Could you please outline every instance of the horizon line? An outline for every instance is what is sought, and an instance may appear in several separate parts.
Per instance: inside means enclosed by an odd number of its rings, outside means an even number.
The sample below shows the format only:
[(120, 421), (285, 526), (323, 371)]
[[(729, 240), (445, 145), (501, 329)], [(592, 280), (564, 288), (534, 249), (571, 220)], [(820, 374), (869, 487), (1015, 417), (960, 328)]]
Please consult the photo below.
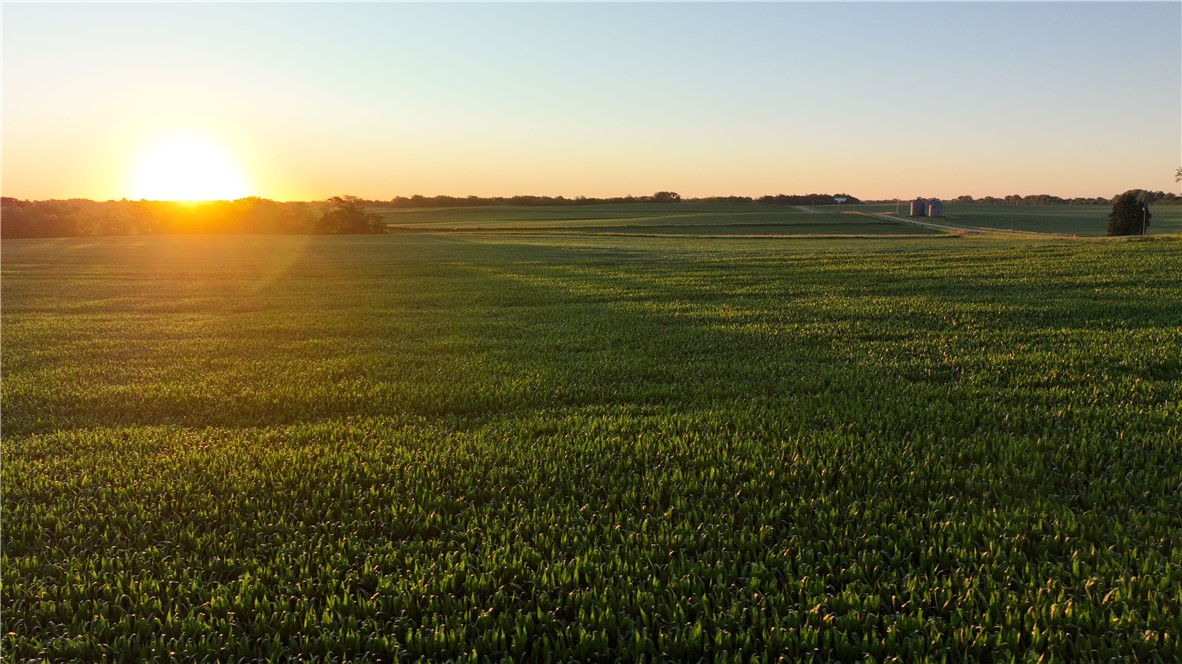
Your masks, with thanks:
[[(122, 197), (118, 198), (91, 198), (84, 196), (37, 198), (25, 198), (3, 194), (1, 198), (30, 202), (71, 201), (87, 201), (99, 203), (122, 202), (185, 203), (193, 204), (257, 199), (281, 203), (312, 203), (325, 202), (338, 197), (350, 197), (369, 202), (388, 202), (418, 198), (428, 200), (446, 198), (458, 200), (507, 200), (518, 198), (552, 199), (569, 201), (592, 200), (651, 199), (658, 193), (669, 192), (676, 194), (673, 189), (653, 193), (591, 196), (583, 195), (514, 194), (510, 195), (400, 194), (382, 198), (348, 194), (337, 194), (320, 198), (275, 198), (254, 194), (234, 198), (202, 199), (155, 199)], [(756, 195), (734, 194), (716, 194), (692, 196), (679, 194), (676, 200), (655, 202), (672, 202), (691, 201), (714, 198), (745, 198), (755, 202), (764, 197), (790, 196), (797, 197), (830, 197), (845, 196), (865, 202), (884, 201), (906, 201), (921, 198), (928, 200), (935, 199), (952, 202), (966, 195), (977, 201), (991, 198), (1002, 201), (1009, 197), (1047, 196), (1067, 201), (1081, 199), (1100, 199), (1109, 200), (1128, 191), (1140, 191), (1163, 194), (1169, 196), (1181, 196), (1171, 191), (1134, 188), (1108, 195), (1086, 195), (1068, 196), (1046, 192), (1024, 194), (1014, 193), (1002, 196), (963, 194), (955, 196), (926, 196), (861, 197), (844, 192), (774, 193)]]

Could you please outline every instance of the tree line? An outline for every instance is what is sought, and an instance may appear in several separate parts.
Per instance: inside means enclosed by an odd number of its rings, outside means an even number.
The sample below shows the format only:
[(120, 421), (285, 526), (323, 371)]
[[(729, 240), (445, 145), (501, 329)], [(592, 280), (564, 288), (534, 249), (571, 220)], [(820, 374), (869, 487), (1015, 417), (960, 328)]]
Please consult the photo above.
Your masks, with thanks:
[[(1088, 197), (1064, 198), (1048, 194), (1023, 195), (1013, 194), (1003, 197), (987, 196), (977, 199), (969, 195), (958, 196), (951, 202), (970, 204), (1027, 205), (1104, 205), (1112, 203), (1116, 198)], [(1153, 204), (1173, 204), (1182, 203), (1182, 197), (1172, 193), (1135, 189), (1125, 193), (1131, 193), (1136, 197), (1138, 202)]]
[(187, 203), (167, 201), (125, 200), (99, 202), (83, 199), (28, 201), (5, 197), (0, 200), (0, 237), (9, 238), (171, 234), (332, 234), (385, 232), (386, 227), (380, 216), (368, 211), (360, 198), (343, 196), (320, 202), (281, 202), (255, 197), (234, 200)]
[[(4, 197), (0, 204), (0, 238), (170, 234), (328, 234), (381, 233), (387, 230), (382, 218), (370, 210), (374, 208), (430, 208), (502, 205), (511, 206), (554, 206), (620, 204), (720, 203), (786, 205), (802, 206), (833, 203), (843, 197), (846, 203), (892, 203), (896, 201), (865, 201), (848, 194), (765, 195), (757, 198), (746, 196), (723, 196), (684, 198), (672, 191), (660, 191), (648, 196), (631, 196), (606, 198), (530, 196), (495, 197), (413, 196), (374, 201), (353, 196), (340, 196), (317, 202), (279, 202), (254, 196), (235, 200), (188, 203), (165, 201), (128, 200), (97, 202), (85, 199), (30, 201)], [(952, 200), (957, 203), (1026, 205), (1110, 204), (1117, 198), (1065, 198), (1045, 194), (1021, 196), (1015, 194), (1003, 198), (960, 196)], [(1172, 193), (1136, 189), (1120, 194), (1138, 204), (1177, 204), (1182, 198)]]
[(522, 195), (503, 197), (481, 197), (473, 195), (462, 197), (444, 195), (432, 196), (415, 195), (411, 196), (398, 196), (388, 200), (364, 200), (365, 204), (372, 207), (413, 208), (469, 207), (482, 206), (568, 206), (614, 204), (662, 203), (682, 201), (681, 196), (675, 192), (662, 191), (649, 196), (595, 197), (576, 196), (578, 197)]
[(862, 201), (846, 194), (770, 195), (759, 197), (733, 195), (685, 198), (676, 192), (660, 191), (649, 196), (596, 197), (532, 196), (488, 197), (471, 196), (459, 197), (442, 195), (429, 197), (420, 195), (400, 196), (387, 200), (365, 200), (364, 204), (373, 207), (409, 208), (467, 207), (500, 205), (509, 206), (569, 206), (615, 204), (670, 203), (684, 202), (693, 203), (754, 203), (801, 205), (833, 203), (836, 197), (846, 198), (848, 203), (857, 203)]

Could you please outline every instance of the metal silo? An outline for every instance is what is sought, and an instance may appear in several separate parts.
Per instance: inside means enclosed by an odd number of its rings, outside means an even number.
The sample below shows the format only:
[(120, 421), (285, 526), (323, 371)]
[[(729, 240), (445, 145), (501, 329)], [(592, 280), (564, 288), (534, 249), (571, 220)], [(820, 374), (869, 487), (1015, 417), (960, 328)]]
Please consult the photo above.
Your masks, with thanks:
[(911, 202), (909, 216), (918, 217), (923, 217), (926, 213), (926, 202), (923, 198), (918, 198)]
[(936, 217), (944, 217), (943, 203), (936, 199), (932, 199), (928, 204), (927, 209), (927, 216), (935, 218)]

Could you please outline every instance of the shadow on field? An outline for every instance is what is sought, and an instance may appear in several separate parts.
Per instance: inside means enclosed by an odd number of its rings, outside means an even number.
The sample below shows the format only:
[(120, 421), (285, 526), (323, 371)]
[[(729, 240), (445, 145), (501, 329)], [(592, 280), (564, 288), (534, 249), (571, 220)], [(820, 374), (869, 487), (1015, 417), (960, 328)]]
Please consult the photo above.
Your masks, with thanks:
[[(1141, 637), (1176, 625), (1178, 495), (1178, 282), (1161, 270), (1182, 260), (1182, 247), (1149, 252), (1133, 247), (776, 254), (507, 246), (442, 238), (319, 239), (268, 288), (239, 297), (258, 272), (247, 265), (225, 270), (217, 241), (183, 267), (137, 263), (113, 244), (100, 259), (60, 265), (44, 254), (5, 253), (4, 445), (7, 548), (22, 561), (20, 583), (65, 578), (109, 549), (128, 579), (193, 589), (179, 604), (202, 638), (232, 642), (245, 630), (260, 648), (303, 653), (307, 633), (334, 635), (349, 620), (361, 634), (388, 634), (383, 656), (460, 657), (465, 646), (527, 659), (544, 637), (556, 647), (679, 660), (733, 652), (894, 656), (905, 639), (983, 660), (997, 652), (1089, 653), (1094, 635), (1105, 652), (1137, 654), (1157, 646)], [(138, 606), (173, 593), (128, 591), (99, 581), (111, 574), (91, 564), (77, 592), (97, 593), (114, 626), (133, 613), (155, 621), (173, 608)], [(55, 625), (77, 602), (44, 600), (16, 592), (25, 624)], [(378, 646), (360, 640), (331, 651), (360, 656)], [(451, 642), (435, 640), (440, 615), (454, 622)]]
[[(1002, 506), (1035, 516), (1057, 508), (1102, 514), (1116, 502), (1153, 509), (1158, 498), (1141, 487), (1167, 484), (1175, 445), (1161, 445), (1172, 407), (1182, 395), (1182, 303), (1176, 296), (1182, 284), (1173, 268), (1180, 254), (1125, 246), (1119, 258), (1092, 247), (970, 252), (877, 256), (867, 261), (848, 256), (737, 260), (631, 261), (623, 264), (577, 263), (483, 267), (520, 297), (546, 299), (562, 292), (579, 304), (556, 312), (516, 310), (497, 327), (511, 339), (546, 340), (533, 351), (503, 355), (525, 374), (546, 376), (544, 403), (646, 405), (678, 411), (765, 415), (763, 424), (741, 434), (800, 441), (820, 432), (853, 437), (867, 452), (883, 444), (931, 469), (958, 468), (955, 475), (984, 477), (947, 487), (949, 500), (971, 504), (973, 512)], [(1158, 442), (1123, 446), (1101, 442), (1126, 439)], [(1100, 493), (1080, 489), (1090, 480), (1108, 487)], [(883, 469), (863, 467), (867, 483)], [(1097, 521), (1111, 535), (1120, 525)]]

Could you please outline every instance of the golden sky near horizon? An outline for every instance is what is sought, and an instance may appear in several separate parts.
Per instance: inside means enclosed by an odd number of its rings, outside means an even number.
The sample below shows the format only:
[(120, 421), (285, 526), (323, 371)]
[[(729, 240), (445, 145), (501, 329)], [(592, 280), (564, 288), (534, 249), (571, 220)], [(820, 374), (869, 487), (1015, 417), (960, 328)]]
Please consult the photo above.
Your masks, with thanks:
[(659, 5), (145, 4), (9, 5), (4, 8), (4, 195), (25, 198), (194, 198), (256, 195), (279, 200), (311, 200), (345, 193), (379, 199), (411, 194), (615, 196), (673, 190), (687, 196), (846, 192), (864, 198), (1048, 193), (1063, 196), (1107, 196), (1131, 188), (1174, 190), (1173, 172), (1182, 162), (1182, 7), (1176, 3), (823, 4)]

